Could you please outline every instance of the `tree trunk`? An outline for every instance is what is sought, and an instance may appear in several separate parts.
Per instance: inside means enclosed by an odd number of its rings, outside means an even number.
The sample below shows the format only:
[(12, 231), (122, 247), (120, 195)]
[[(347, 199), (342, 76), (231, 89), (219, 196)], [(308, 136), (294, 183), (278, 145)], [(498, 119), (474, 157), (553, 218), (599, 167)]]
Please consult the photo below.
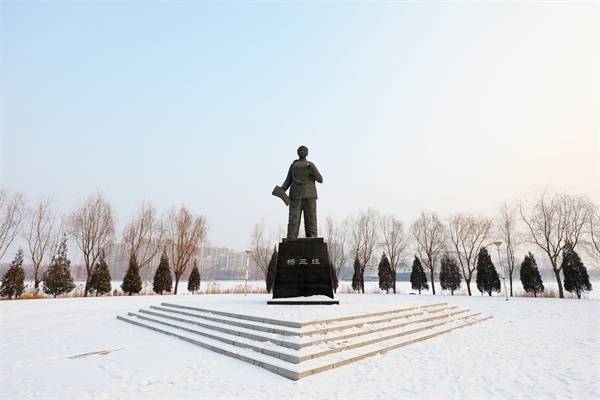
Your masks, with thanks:
[(175, 285), (174, 292), (175, 296), (177, 294), (179, 279), (180, 279), (180, 275), (176, 275), (176, 280)]
[(397, 272), (393, 271), (394, 280), (393, 281), (393, 293), (396, 294), (396, 280), (397, 278), (396, 273)]
[(431, 284), (433, 296), (434, 295), (436, 294), (435, 289), (434, 278), (434, 274), (433, 267), (430, 272), (431, 280)]
[(89, 285), (91, 277), (91, 271), (88, 270), (87, 273), (86, 281), (84, 291), (84, 297), (87, 297), (89, 289)]
[(38, 275), (36, 271), (36, 276), (34, 278), (34, 287), (35, 289), (39, 289), (39, 284), (41, 283), (41, 279), (38, 278)]
[(465, 279), (466, 285), (467, 285), (468, 295), (471, 296), (472, 296), (472, 295), (470, 287), (470, 283), (471, 279), (469, 278), (470, 279)]
[(513, 273), (509, 274), (510, 291), (510, 296), (513, 297), (513, 285), (512, 274)]
[(451, 294), (453, 297), (454, 293), (454, 291), (452, 288), (451, 290)]
[(559, 296), (560, 298), (564, 298), (563, 286), (562, 283), (560, 275), (560, 270), (558, 270), (553, 264), (553, 268), (555, 275), (558, 287), (559, 292)]

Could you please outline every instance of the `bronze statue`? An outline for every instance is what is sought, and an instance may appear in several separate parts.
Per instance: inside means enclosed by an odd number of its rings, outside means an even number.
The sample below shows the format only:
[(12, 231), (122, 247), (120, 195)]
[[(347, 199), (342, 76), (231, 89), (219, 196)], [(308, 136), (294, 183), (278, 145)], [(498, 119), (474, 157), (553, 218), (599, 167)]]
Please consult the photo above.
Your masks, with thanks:
[[(323, 183), (323, 179), (321, 175), (314, 164), (306, 159), (309, 149), (305, 146), (300, 146), (297, 151), (299, 159), (293, 161), (290, 167), (286, 178), (281, 187), (276, 186), (272, 194), (281, 198), (289, 207), (289, 215), (287, 239), (297, 239), (300, 225), (300, 220), (303, 213), (304, 216), (305, 234), (307, 238), (313, 238), (317, 237), (317, 213), (316, 206), (317, 194), (315, 182)], [(290, 187), (289, 199), (284, 192)]]

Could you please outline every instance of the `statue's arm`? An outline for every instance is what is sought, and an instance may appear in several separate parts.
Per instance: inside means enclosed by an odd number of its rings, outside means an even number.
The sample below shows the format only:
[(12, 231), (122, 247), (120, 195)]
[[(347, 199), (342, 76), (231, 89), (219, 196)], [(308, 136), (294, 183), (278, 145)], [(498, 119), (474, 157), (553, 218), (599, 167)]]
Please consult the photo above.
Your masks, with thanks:
[(311, 169), (312, 175), (315, 181), (319, 183), (323, 183), (323, 179), (316, 166), (314, 163), (311, 163), (312, 168)]
[(292, 166), (290, 166), (287, 176), (285, 180), (282, 185), (283, 190), (286, 191), (290, 186), (292, 182)]

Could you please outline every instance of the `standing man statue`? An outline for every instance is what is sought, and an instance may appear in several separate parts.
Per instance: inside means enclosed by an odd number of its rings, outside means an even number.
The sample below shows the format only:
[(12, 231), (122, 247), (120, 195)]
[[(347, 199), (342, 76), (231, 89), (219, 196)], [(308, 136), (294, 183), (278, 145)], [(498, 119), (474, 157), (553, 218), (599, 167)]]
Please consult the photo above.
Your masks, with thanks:
[[(317, 238), (317, 211), (316, 206), (317, 194), (315, 182), (323, 183), (323, 179), (321, 175), (314, 164), (306, 159), (309, 149), (305, 146), (301, 146), (296, 150), (299, 158), (293, 161), (290, 167), (286, 178), (281, 187), (276, 186), (273, 192), (273, 194), (283, 199), (286, 204), (289, 204), (289, 215), (287, 239), (297, 239), (300, 225), (300, 220), (303, 213), (304, 216), (305, 234), (307, 238)], [(285, 191), (290, 187), (289, 201)]]

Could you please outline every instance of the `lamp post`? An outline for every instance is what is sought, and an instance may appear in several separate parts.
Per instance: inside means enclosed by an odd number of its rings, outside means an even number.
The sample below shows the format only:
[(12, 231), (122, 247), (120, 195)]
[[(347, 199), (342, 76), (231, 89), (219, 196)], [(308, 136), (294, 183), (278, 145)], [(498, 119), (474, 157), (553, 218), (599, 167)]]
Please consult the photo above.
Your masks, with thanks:
[(245, 288), (244, 295), (247, 296), (248, 284), (249, 264), (250, 255), (251, 251), (249, 250), (245, 250), (246, 256), (245, 278)]
[(506, 284), (506, 273), (505, 266), (501, 264), (500, 247), (503, 242), (501, 241), (496, 241), (492, 244), (496, 245), (498, 254), (498, 261), (501, 266), (502, 266), (503, 276), (503, 283), (505, 296), (505, 300), (508, 301), (507, 289)]

